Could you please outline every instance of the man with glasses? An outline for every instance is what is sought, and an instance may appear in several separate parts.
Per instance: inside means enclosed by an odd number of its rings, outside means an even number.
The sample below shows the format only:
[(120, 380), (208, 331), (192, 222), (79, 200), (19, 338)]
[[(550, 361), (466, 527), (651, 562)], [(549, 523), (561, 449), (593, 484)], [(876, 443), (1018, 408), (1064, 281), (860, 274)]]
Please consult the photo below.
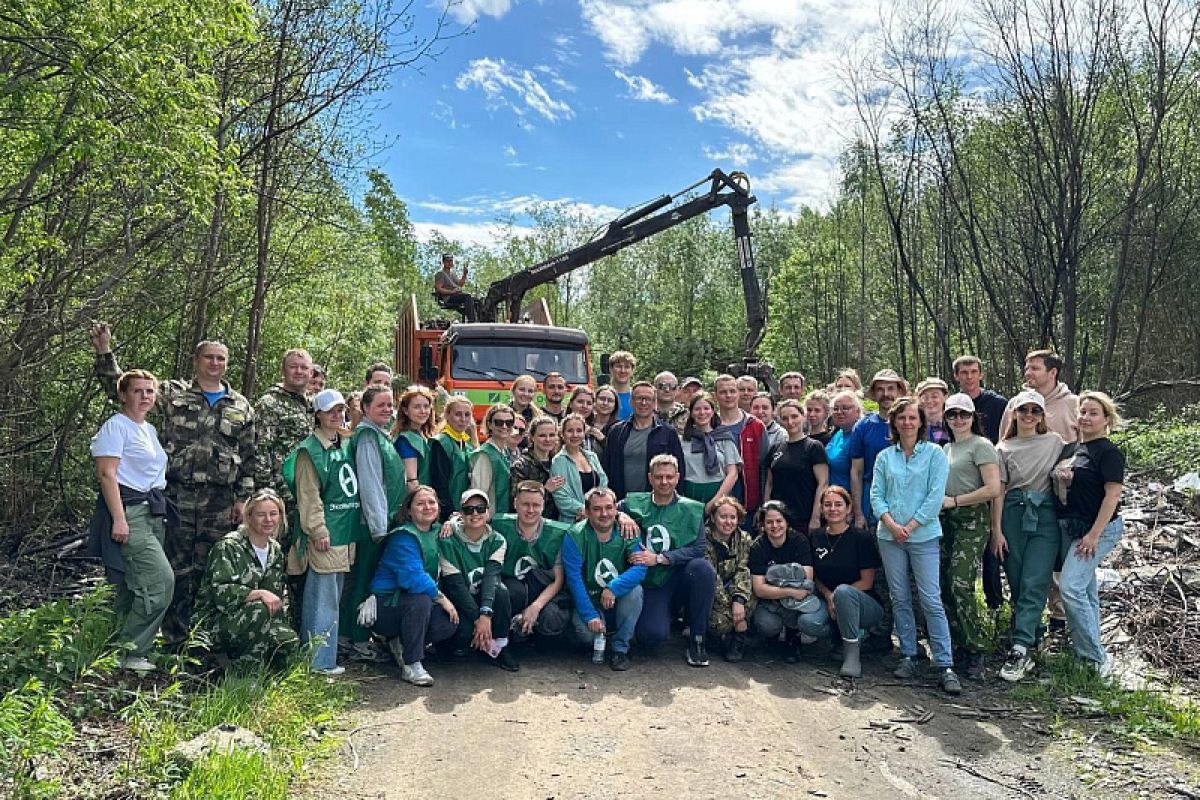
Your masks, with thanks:
[(630, 418), (614, 425), (608, 434), (602, 465), (609, 481), (609, 486), (620, 500), (630, 492), (649, 491), (648, 477), (650, 460), (655, 456), (664, 453), (674, 456), (681, 469), (681, 480), (685, 478), (681, 441), (673, 426), (663, 423), (655, 414), (657, 393), (655, 387), (647, 381), (639, 381), (631, 387), (633, 414)]
[(678, 380), (674, 374), (668, 371), (664, 371), (655, 376), (654, 383), (656, 394), (656, 404), (655, 413), (659, 420), (673, 426), (677, 433), (681, 435), (687, 420), (688, 412), (687, 406), (676, 400), (679, 390)]
[[(648, 571), (645, 566), (631, 562), (631, 557), (643, 548), (638, 539), (623, 539), (616, 530), (617, 511), (615, 494), (609, 489), (597, 487), (589, 491), (584, 498), (585, 519), (573, 526), (563, 540), (562, 559), (566, 582), (575, 606), (573, 618), (576, 635), (581, 642), (592, 645), (594, 663), (603, 663), (606, 645), (611, 651), (610, 666), (615, 672), (629, 669), (629, 649), (643, 605), (642, 583)], [(611, 640), (607, 641), (607, 633), (611, 633)]]
[(467, 489), (460, 496), (461, 524), (447, 537), (438, 539), (439, 566), (443, 591), (458, 612), (460, 621), (455, 644), (464, 651), (468, 646), (477, 650), (493, 664), (507, 671), (519, 671), (519, 664), (507, 646), (512, 617), (510, 596), (501, 578), (507, 551), (506, 539), (489, 526), (491, 513), (487, 494), (479, 489)]

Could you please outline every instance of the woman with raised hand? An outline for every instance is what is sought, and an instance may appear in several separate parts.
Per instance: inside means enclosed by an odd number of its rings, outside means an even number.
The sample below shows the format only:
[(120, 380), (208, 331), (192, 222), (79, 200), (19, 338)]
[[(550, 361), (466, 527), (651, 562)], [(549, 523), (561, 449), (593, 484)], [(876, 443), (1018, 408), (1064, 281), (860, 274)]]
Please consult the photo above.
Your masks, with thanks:
[(300, 442), (283, 463), (282, 476), (297, 503), (299, 535), (294, 537), (287, 556), (287, 572), (291, 575), (305, 575), (301, 607), (301, 642), (314, 644), (311, 669), (329, 675), (341, 675), (345, 669), (337, 664), (340, 606), (346, 576), (355, 561), (357, 543), (362, 532), (360, 499), (348, 442), (343, 436), (346, 419), (346, 406), (343, 396), (335, 390), (325, 389), (312, 399), (315, 422), (313, 433)]
[(396, 421), (392, 431), (395, 447), (404, 463), (406, 488), (410, 490), (419, 485), (428, 485), (430, 481), (431, 460), (430, 455), (430, 442), (437, 429), (436, 415), (434, 410), (435, 394), (425, 386), (413, 385), (405, 389), (400, 395), (396, 405)]
[(898, 678), (911, 679), (917, 676), (917, 635), (910, 579), (914, 580), (925, 621), (934, 664), (942, 690), (949, 694), (961, 694), (961, 683), (954, 672), (950, 633), (940, 594), (940, 557), (939, 540), (943, 534), (938, 513), (943, 501), (948, 470), (946, 457), (941, 448), (927, 441), (924, 416), (915, 397), (900, 397), (888, 411), (891, 444), (877, 455), (870, 495), (872, 512), (879, 521), (876, 534), (889, 591), (897, 636), (900, 641), (902, 658), (893, 675)]
[(991, 548), (1003, 565), (1009, 585), (1013, 619), (1010, 649), (999, 676), (1009, 682), (1019, 681), (1033, 669), (1034, 663), (1029, 653), (1041, 639), (1042, 618), (1061, 540), (1052, 494), (1051, 475), (1064, 446), (1063, 438), (1048, 429), (1045, 418), (1045, 402), (1041, 393), (1025, 389), (1010, 401), (1013, 413), (997, 447), (1003, 495), (992, 501), (991, 526)]
[(511, 467), (518, 454), (511, 441), (516, 421), (516, 412), (506, 404), (496, 404), (489, 408), (484, 417), (484, 427), (488, 437), (469, 457), (471, 487), (484, 491), (488, 497), (489, 505), (497, 513), (509, 513), (511, 509)]
[(705, 504), (705, 513), (710, 513), (717, 498), (729, 496), (738, 479), (742, 459), (737, 443), (727, 430), (714, 431), (714, 420), (718, 421), (715, 402), (707, 392), (701, 391), (692, 396), (688, 405), (688, 415), (682, 436), (686, 478), (681, 489), (681, 495)]
[(588, 426), (586, 420), (578, 414), (570, 413), (563, 419), (560, 429), (562, 447), (551, 461), (551, 476), (563, 478), (563, 483), (553, 492), (559, 521), (574, 523), (585, 517), (584, 497), (593, 487), (607, 488), (608, 480), (596, 453), (584, 447)]
[(941, 545), (941, 591), (952, 639), (957, 644), (955, 662), (962, 663), (967, 678), (978, 679), (983, 678), (983, 655), (987, 642), (976, 596), (976, 584), (981, 574), (982, 555), (990, 534), (990, 502), (1001, 495), (1002, 487), (996, 449), (984, 435), (980, 418), (975, 412), (973, 400), (967, 394), (957, 393), (946, 399), (944, 413), (951, 441), (944, 446), (948, 464), (948, 475), (941, 515), (943, 534)]
[(90, 442), (100, 488), (96, 511), (89, 528), (91, 552), (101, 555), (109, 580), (117, 585), (116, 610), (123, 619), (120, 640), (123, 650), (121, 668), (141, 672), (156, 669), (148, 657), (174, 592), (174, 574), (163, 547), (167, 517), (175, 512), (165, 496), (167, 457), (159, 441), (155, 427), (145, 420), (157, 401), (158, 378), (146, 370), (128, 370), (116, 382), (121, 411), (107, 419)]
[(1057, 493), (1063, 562), (1060, 583), (1060, 590), (1066, 614), (1070, 639), (1076, 656), (1093, 667), (1104, 678), (1110, 677), (1113, 668), (1111, 656), (1105, 651), (1100, 634), (1100, 613), (1096, 568), (1123, 536), (1123, 521), (1118, 513), (1124, 478), (1125, 458), (1120, 449), (1107, 437), (1123, 424), (1117, 408), (1108, 394), (1088, 390), (1079, 397), (1079, 441), (1066, 447), (1054, 474)]
[(554, 418), (544, 415), (538, 415), (528, 426), (528, 448), (512, 464), (510, 471), (510, 494), (515, 508), (516, 489), (523, 481), (535, 481), (544, 487), (545, 504), (542, 514), (547, 519), (558, 520), (558, 512), (553, 493), (564, 485), (565, 477), (551, 475), (552, 459), (560, 444), (559, 423)]
[(375, 607), (372, 630), (386, 640), (390, 651), (400, 667), (402, 680), (418, 686), (432, 686), (434, 681), (422, 664), (426, 646), (451, 639), (458, 630), (459, 612), (437, 585), (440, 575), (437, 525), (440, 514), (436, 492), (431, 487), (423, 485), (412, 489), (402, 507), (403, 524), (389, 536), (381, 560), (370, 585)]
[(720, 641), (724, 648), (725, 660), (734, 663), (742, 661), (748, 632), (756, 603), (749, 569), (750, 535), (740, 527), (746, 512), (734, 497), (726, 496), (715, 500), (706, 524), (706, 556), (716, 571), (717, 587), (709, 619), (708, 636)]
[(461, 495), (470, 485), (470, 456), (478, 445), (473, 416), (473, 402), (463, 395), (454, 395), (446, 402), (442, 428), (431, 442), (430, 483), (437, 492), (441, 516), (445, 519), (458, 508)]
[(766, 497), (780, 501), (784, 504), (791, 528), (805, 533), (820, 526), (820, 510), (814, 500), (828, 484), (829, 470), (824, 446), (804, 433), (804, 415), (800, 403), (795, 400), (784, 400), (778, 404), (776, 415), (788, 437), (788, 442), (772, 452), (767, 481)]

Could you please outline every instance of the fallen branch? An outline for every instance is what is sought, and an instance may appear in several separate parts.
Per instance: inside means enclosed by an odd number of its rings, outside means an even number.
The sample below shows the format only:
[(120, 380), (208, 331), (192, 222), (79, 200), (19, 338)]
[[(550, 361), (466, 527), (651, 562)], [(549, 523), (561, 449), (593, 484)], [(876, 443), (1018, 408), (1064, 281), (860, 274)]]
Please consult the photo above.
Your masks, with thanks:
[(1007, 783), (986, 774), (968, 764), (954, 759), (944, 758), (942, 761), (980, 779), (1009, 790), (1018, 793), (1022, 796), (1035, 800), (1035, 795), (1021, 786)]

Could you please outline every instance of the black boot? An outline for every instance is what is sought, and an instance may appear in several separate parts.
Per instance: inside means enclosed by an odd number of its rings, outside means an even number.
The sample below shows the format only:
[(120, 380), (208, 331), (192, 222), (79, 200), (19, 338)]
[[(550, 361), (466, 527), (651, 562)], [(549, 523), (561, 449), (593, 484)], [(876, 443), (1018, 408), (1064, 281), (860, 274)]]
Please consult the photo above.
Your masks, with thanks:
[(746, 640), (746, 634), (743, 632), (734, 632), (731, 635), (724, 657), (727, 662), (734, 663), (742, 661), (744, 657), (744, 651)]

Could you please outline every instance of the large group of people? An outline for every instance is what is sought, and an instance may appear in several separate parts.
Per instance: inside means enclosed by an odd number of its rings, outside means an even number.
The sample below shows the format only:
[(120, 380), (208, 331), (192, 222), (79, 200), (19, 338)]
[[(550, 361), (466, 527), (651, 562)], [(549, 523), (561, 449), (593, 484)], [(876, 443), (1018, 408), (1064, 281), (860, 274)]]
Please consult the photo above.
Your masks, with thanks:
[(1012, 613), (1000, 678), (1021, 681), (1059, 608), (1075, 655), (1105, 675), (1112, 666), (1101, 640), (1095, 567), (1120, 539), (1124, 458), (1107, 435), (1122, 423), (1111, 399), (1098, 391), (1073, 395), (1057, 377), (1063, 362), (1049, 350), (1028, 353), (1024, 388), (1010, 400), (983, 387), (983, 365), (972, 355), (955, 360), (951, 382), (927, 375), (914, 388), (896, 371), (882, 368), (865, 384), (851, 368), (811, 391), (799, 371), (784, 373), (774, 395), (749, 376), (718, 375), (711, 383), (665, 371), (639, 381), (633, 353), (613, 353), (611, 385), (570, 387), (559, 374), (515, 379), (509, 398), (486, 409), (478, 425), (469, 399), (396, 380), (385, 364), (370, 365), (362, 387), (343, 396), (303, 349), (285, 353), (280, 380), (253, 406), (224, 380), (229, 351), (217, 341), (198, 344), (192, 381), (160, 381), (146, 370), (119, 371), (106, 324), (93, 330), (97, 374), (121, 406), (92, 439), (100, 490), (92, 540), (118, 590), (126, 668), (147, 671), (160, 629), (168, 647), (196, 641), (231, 659), (287, 660), (303, 652), (315, 672), (337, 676), (345, 659), (395, 659), (406, 682), (428, 687), (427, 653), (471, 655), (510, 672), (519, 670), (518, 650), (532, 640), (561, 640), (619, 671), (683, 633), (686, 663), (707, 667), (710, 647), (737, 663), (751, 647), (773, 648), (792, 662), (814, 647), (830, 647), (847, 679), (861, 676), (863, 655), (899, 652), (893, 675), (913, 680), (926, 656), (943, 691), (960, 693), (961, 677), (983, 679), (990, 624), (975, 595), (982, 579), (987, 607), (1001, 606), (1003, 574)]

